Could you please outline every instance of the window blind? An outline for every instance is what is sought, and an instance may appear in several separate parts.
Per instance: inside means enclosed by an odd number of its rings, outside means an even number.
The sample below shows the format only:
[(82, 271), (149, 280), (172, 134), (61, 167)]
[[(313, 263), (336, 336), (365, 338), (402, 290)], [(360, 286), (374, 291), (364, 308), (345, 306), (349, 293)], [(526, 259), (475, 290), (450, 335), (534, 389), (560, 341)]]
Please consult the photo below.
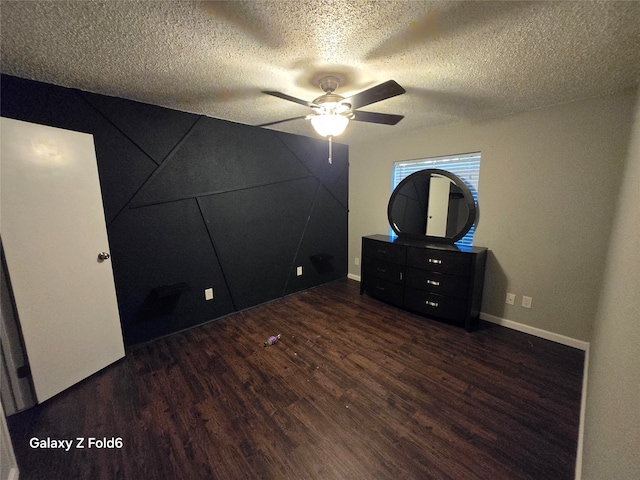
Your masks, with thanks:
[[(463, 180), (469, 188), (474, 198), (476, 204), (478, 204), (477, 191), (478, 187), (481, 156), (480, 152), (464, 154), (406, 161), (395, 162), (393, 167), (392, 192), (402, 180), (411, 174), (429, 168), (435, 168), (445, 170), (454, 174)], [(455, 244), (462, 246), (472, 246), (475, 229), (475, 223), (466, 235)], [(391, 229), (392, 235), (396, 234)]]

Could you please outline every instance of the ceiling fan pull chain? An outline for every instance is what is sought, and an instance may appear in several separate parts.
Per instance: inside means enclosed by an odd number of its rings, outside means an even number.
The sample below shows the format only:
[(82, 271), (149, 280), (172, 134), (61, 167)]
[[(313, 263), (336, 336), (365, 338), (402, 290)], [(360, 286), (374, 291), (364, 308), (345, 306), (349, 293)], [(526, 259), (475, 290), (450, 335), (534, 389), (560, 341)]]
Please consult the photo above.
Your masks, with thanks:
[(329, 144), (329, 152), (328, 163), (331, 164), (332, 164), (332, 136), (330, 135), (328, 136)]

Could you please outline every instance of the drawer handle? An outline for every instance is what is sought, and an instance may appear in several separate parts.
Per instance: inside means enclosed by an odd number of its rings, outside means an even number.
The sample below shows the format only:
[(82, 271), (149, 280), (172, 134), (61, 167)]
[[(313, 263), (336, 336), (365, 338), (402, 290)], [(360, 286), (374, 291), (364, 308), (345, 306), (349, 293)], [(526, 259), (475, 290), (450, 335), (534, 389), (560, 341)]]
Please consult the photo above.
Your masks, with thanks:
[(442, 260), (441, 259), (437, 259), (429, 258), (428, 261), (429, 263), (438, 264), (442, 264)]
[(433, 307), (438, 307), (438, 302), (429, 301), (425, 301), (426, 305)]
[(428, 279), (427, 281), (426, 279), (426, 283), (430, 285), (439, 286), (441, 282)]

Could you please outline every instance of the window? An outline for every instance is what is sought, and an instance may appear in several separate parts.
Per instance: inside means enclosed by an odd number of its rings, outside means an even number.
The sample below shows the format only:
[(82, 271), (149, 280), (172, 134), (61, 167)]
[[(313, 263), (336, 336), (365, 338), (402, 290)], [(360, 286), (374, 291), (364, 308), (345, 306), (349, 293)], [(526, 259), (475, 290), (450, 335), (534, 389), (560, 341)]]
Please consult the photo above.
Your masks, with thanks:
[[(435, 168), (448, 171), (456, 175), (466, 183), (472, 193), (476, 204), (478, 203), (477, 192), (479, 177), (481, 154), (479, 152), (454, 155), (415, 160), (395, 162), (393, 167), (392, 190), (405, 178), (412, 173), (429, 168)], [(473, 225), (467, 234), (455, 244), (462, 246), (472, 246), (475, 229), (475, 225)], [(391, 236), (396, 234), (391, 230)]]

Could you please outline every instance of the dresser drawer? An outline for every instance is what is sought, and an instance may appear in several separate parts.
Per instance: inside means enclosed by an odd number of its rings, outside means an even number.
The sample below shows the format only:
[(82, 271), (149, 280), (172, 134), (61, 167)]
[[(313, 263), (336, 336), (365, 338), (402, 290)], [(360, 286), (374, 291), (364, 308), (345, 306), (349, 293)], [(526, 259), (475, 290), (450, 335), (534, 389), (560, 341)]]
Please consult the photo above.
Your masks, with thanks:
[(397, 283), (402, 283), (403, 279), (403, 275), (404, 265), (390, 263), (373, 258), (364, 257), (362, 268), (364, 274), (380, 278), (381, 279)]
[(456, 321), (465, 321), (467, 314), (467, 304), (464, 300), (451, 297), (447, 297), (411, 288), (405, 288), (404, 305), (405, 308), (420, 313)]
[(417, 268), (449, 274), (456, 275), (468, 276), (470, 271), (471, 261), (470, 256), (463, 253), (443, 250), (425, 248), (407, 247), (407, 264)]
[(378, 241), (366, 238), (363, 238), (362, 243), (362, 256), (385, 261), (390, 263), (405, 264), (406, 256), (406, 246), (391, 243)]
[(392, 237), (385, 235), (371, 235), (362, 238), (362, 263), (360, 291), (385, 302), (435, 319), (440, 319), (463, 324), (469, 332), (480, 313), (487, 249), (483, 247), (459, 247), (451, 245), (442, 245), (410, 238)]
[(362, 286), (363, 290), (368, 292), (372, 296), (397, 306), (403, 306), (403, 298), (404, 286), (375, 277), (363, 277)]
[(406, 286), (420, 290), (441, 295), (459, 298), (463, 300), (467, 298), (468, 290), (468, 277), (451, 275), (413, 268), (407, 268), (406, 275)]

